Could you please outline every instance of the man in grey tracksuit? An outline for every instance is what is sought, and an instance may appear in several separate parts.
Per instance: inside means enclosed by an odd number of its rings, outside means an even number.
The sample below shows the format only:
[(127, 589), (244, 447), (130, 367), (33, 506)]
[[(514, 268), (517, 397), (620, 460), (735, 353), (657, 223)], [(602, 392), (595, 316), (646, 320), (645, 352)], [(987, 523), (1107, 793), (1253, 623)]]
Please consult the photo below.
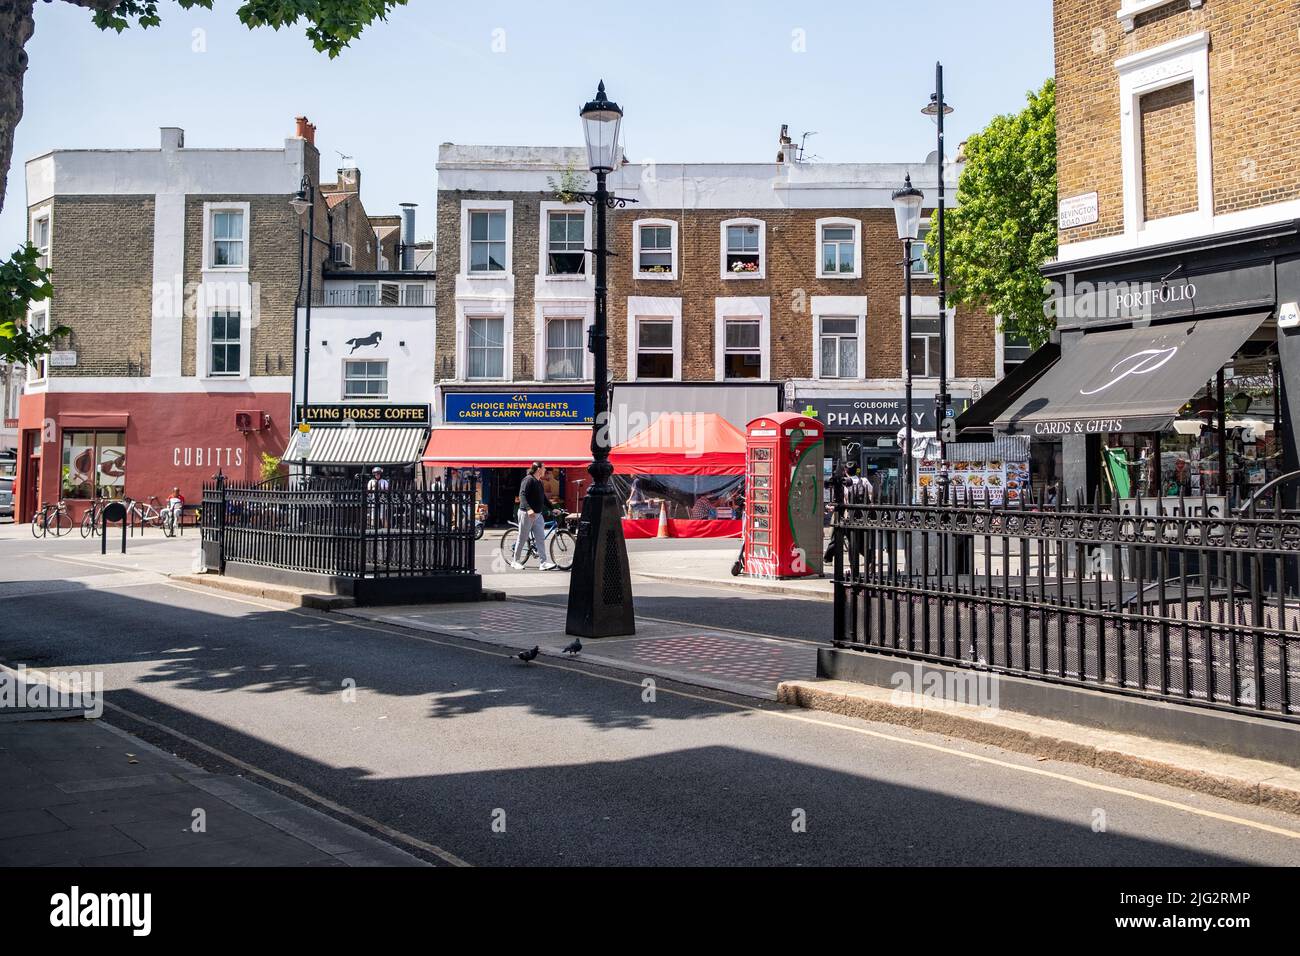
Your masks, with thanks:
[(528, 547), (528, 537), (532, 536), (534, 551), (538, 555), (541, 570), (548, 570), (556, 567), (547, 554), (545, 546), (545, 516), (548, 506), (541, 478), (544, 468), (541, 462), (533, 462), (521, 483), (519, 494), (519, 530), (514, 555), (510, 565), (516, 569), (523, 569)]

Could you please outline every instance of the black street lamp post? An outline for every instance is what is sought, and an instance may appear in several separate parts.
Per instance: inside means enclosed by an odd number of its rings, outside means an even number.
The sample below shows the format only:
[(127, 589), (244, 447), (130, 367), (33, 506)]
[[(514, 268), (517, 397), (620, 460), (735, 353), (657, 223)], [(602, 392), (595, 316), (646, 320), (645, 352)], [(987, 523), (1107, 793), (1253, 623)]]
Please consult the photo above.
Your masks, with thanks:
[(306, 261), (306, 289), (303, 344), (302, 403), (305, 415), (309, 400), (309, 383), (311, 322), (313, 267), (312, 268), (314, 242), (320, 242), (328, 246), (325, 240), (316, 238), (314, 230), (314, 214), (315, 208), (314, 187), (305, 173), (300, 182), (300, 189), (290, 201), (290, 205), (300, 214), (306, 211), (308, 218), (307, 241), (300, 246), (300, 272), (304, 266), (303, 255)]
[(903, 262), (905, 279), (904, 314), (905, 405), (905, 439), (903, 477), (908, 503), (913, 500), (913, 413), (912, 409), (913, 387), (912, 294), (912, 244), (918, 236), (923, 193), (912, 185), (909, 173), (902, 188), (891, 194), (895, 209), (898, 238), (903, 242), (905, 255)]
[(954, 110), (944, 100), (942, 63), (936, 63), (936, 80), (935, 91), (921, 112), (935, 119), (937, 127), (937, 145), (936, 162), (938, 199), (937, 203), (938, 235), (938, 292), (940, 324), (939, 339), (939, 388), (935, 399), (936, 409), (936, 424), (940, 453), (939, 476), (938, 482), (941, 501), (947, 503), (949, 479), (946, 447), (947, 417), (951, 402), (947, 386), (947, 353), (948, 321), (946, 301), (945, 234), (945, 179), (944, 118)]
[(594, 321), (589, 333), (588, 349), (594, 356), (594, 415), (591, 444), (593, 462), (587, 467), (593, 482), (583, 500), (570, 579), (566, 633), (582, 637), (622, 636), (636, 633), (629, 567), (618, 498), (611, 481), (607, 333), (607, 209), (630, 201), (609, 194), (606, 180), (618, 159), (618, 135), (623, 110), (607, 98), (602, 80), (595, 98), (581, 109), (590, 169), (596, 176), (595, 192), (572, 194), (595, 207), (595, 258)]

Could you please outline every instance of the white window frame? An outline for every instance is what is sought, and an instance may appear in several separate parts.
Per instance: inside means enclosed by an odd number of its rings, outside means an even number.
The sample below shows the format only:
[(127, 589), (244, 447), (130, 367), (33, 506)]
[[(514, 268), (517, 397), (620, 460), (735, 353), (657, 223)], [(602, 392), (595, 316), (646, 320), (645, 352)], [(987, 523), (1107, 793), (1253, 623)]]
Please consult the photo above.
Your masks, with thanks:
[[(679, 264), (678, 221), (667, 219), (650, 218), (633, 221), (633, 246), (632, 275), (635, 280), (662, 281), (674, 281), (678, 278)], [(670, 231), (670, 254), (671, 262), (670, 271), (666, 273), (644, 273), (640, 271), (641, 239), (641, 227), (668, 227)]]
[[(459, 336), (458, 349), (461, 365), (459, 377), (466, 381), (485, 382), (510, 381), (513, 377), (513, 340), (512, 317), (508, 314), (500, 311), (478, 310), (471, 309), (464, 314)], [(469, 324), (472, 319), (497, 319), (501, 319), (503, 324), (503, 368), (501, 377), (469, 377)]]
[[(422, 307), (431, 305), (430, 298), (425, 282), (414, 282), (401, 284), (401, 305), (409, 307)], [(419, 290), (420, 298), (420, 303), (411, 303), (410, 297), (413, 290)]]
[(759, 381), (770, 381), (771, 371), (771, 301), (769, 296), (715, 296), (714, 359), (714, 381), (749, 381), (745, 379), (725, 379), (725, 323), (728, 318), (741, 319), (758, 319), (760, 324), (760, 339), (761, 357)]
[[(52, 211), (49, 205), (33, 210), (30, 217), (29, 232), (30, 241), (37, 249), (39, 256), (38, 265), (42, 268), (48, 268), (50, 260), (50, 247), (52, 239)], [(37, 226), (44, 223), (45, 235), (43, 243), (37, 241)]]
[(820, 360), (821, 318), (840, 319), (855, 318), (857, 322), (859, 376), (855, 379), (825, 379), (836, 382), (862, 380), (866, 375), (866, 339), (868, 308), (868, 296), (813, 296), (810, 303), (812, 318), (812, 379), (822, 380)]
[[(922, 242), (921, 238), (922, 230), (924, 230), (926, 237), (924, 244), (928, 246), (928, 239), (930, 231), (937, 227), (932, 217), (927, 216), (920, 219), (918, 231), (918, 239), (913, 242), (913, 260), (916, 259), (915, 245)], [(930, 270), (924, 258), (921, 258), (921, 271), (913, 271), (911, 276), (915, 279), (934, 279), (937, 275)]]
[[(385, 358), (359, 358), (343, 357), (340, 364), (341, 374), (340, 396), (343, 402), (386, 401), (389, 397), (390, 388), (389, 360)], [(349, 395), (347, 386), (349, 380), (348, 365), (360, 362), (379, 363), (383, 365), (384, 371), (383, 379), (384, 385), (383, 394)], [(356, 381), (370, 381), (375, 380), (370, 376), (364, 376)]]
[[(1209, 33), (1204, 31), (1116, 60), (1114, 66), (1119, 73), (1121, 126), (1124, 222), (1126, 235), (1132, 243), (1149, 243), (1186, 237), (1188, 230), (1208, 230), (1213, 226), (1214, 195), (1209, 93)], [(1140, 97), (1189, 81), (1193, 84), (1198, 207), (1195, 212), (1148, 221), (1143, 218), (1143, 178)]]
[[(249, 271), (251, 252), (250, 246), (251, 206), (250, 202), (235, 202), (231, 203), (203, 203), (203, 271), (226, 273), (245, 273)], [(238, 265), (215, 265), (214, 260), (214, 221), (216, 213), (237, 212), (242, 213), (242, 234), (243, 262)]]
[[(513, 275), (513, 200), (463, 200), (461, 204), (460, 267), (460, 274), (473, 279), (494, 280)], [(505, 212), (505, 267), (503, 271), (470, 272), (470, 231), (471, 213)]]
[[(248, 364), (247, 346), (248, 338), (246, 331), (248, 324), (248, 315), (241, 309), (223, 308), (209, 309), (205, 314), (205, 335), (204, 354), (207, 367), (207, 377), (212, 378), (226, 379), (246, 377)], [(211, 370), (212, 349), (219, 343), (211, 337), (211, 323), (217, 313), (228, 313), (232, 311), (236, 312), (239, 322), (239, 336), (238, 340), (220, 339), (221, 343), (233, 343), (238, 346), (240, 358), (238, 371), (216, 373)]]
[(1125, 32), (1132, 32), (1135, 28), (1135, 21), (1137, 16), (1175, 3), (1186, 4), (1189, 9), (1196, 9), (1204, 5), (1204, 0), (1121, 0), (1121, 6), (1115, 16), (1122, 24)]
[(545, 300), (534, 302), (534, 380), (546, 381), (546, 322), (551, 319), (583, 319), (583, 363), (582, 374), (579, 379), (558, 379), (553, 381), (572, 382), (590, 382), (594, 374), (594, 357), (586, 348), (588, 330), (594, 322), (594, 301), (590, 299), (573, 299), (569, 300)]
[[(29, 327), (41, 333), (48, 331), (49, 327), (48, 300), (45, 307), (28, 310), (27, 321)], [(41, 355), (34, 364), (27, 367), (26, 372), (26, 379), (28, 383), (36, 383), (45, 381), (48, 374), (48, 355)]]
[[(816, 273), (820, 279), (860, 279), (862, 275), (862, 229), (860, 220), (841, 217), (829, 217), (816, 220)], [(836, 228), (853, 228), (854, 255), (853, 268), (851, 272), (824, 272), (824, 231), (825, 227)]]
[[(954, 379), (955, 363), (955, 323), (956, 309), (950, 306), (947, 310), (945, 333), (946, 337), (945, 357), (949, 380)], [(937, 318), (939, 314), (938, 300), (937, 296), (919, 296), (913, 295), (913, 318)], [(906, 377), (907, 358), (909, 346), (905, 317), (906, 296), (899, 296), (900, 333), (900, 377)], [(938, 380), (937, 369), (933, 375), (921, 375), (914, 372), (914, 378)]]
[[(735, 218), (720, 222), (719, 266), (721, 278), (725, 280), (761, 280), (766, 278), (767, 255), (766, 250), (766, 224), (763, 220), (751, 218)], [(727, 244), (727, 229), (733, 226), (759, 226), (758, 268), (756, 272), (735, 273), (728, 270), (726, 262), (728, 253)]]
[[(682, 381), (682, 301), (680, 297), (642, 296), (629, 296), (627, 300), (626, 324), (627, 378), (628, 382), (637, 381), (638, 323), (640, 319), (670, 319), (672, 324), (673, 374), (671, 381)], [(665, 379), (640, 379), (647, 381), (662, 381)]]
[[(996, 328), (1001, 325), (1001, 317), (995, 317), (995, 378), (1001, 380), (1007, 374), (1006, 359), (1006, 333)], [(1023, 364), (1027, 359), (1015, 364)], [(1032, 349), (1030, 355), (1034, 354)]]
[(549, 226), (550, 216), (554, 213), (583, 214), (583, 241), (584, 249), (594, 247), (591, 214), (591, 207), (586, 204), (551, 202), (541, 202), (540, 217), (538, 275), (548, 281), (569, 282), (585, 282), (591, 280), (593, 273), (592, 253), (584, 253), (584, 271), (576, 274), (552, 274), (549, 270)]
[[(589, 325), (585, 315), (550, 312), (543, 317), (541, 329), (540, 355), (541, 361), (537, 368), (540, 374), (536, 377), (540, 380), (563, 382), (581, 382), (587, 377), (587, 353), (586, 344)], [(549, 326), (550, 322), (576, 322), (581, 330), (577, 347), (579, 358), (577, 376), (552, 378), (549, 372)]]

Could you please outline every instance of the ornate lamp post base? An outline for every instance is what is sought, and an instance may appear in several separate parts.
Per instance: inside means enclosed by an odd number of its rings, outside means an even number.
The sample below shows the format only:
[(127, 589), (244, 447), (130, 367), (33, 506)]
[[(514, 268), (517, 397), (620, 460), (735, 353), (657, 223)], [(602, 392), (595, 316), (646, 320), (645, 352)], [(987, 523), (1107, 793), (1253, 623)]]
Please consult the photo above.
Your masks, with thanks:
[[(595, 638), (635, 634), (635, 621), (629, 566), (621, 522), (622, 512), (618, 496), (607, 480), (612, 468), (606, 461), (588, 466), (594, 482), (583, 502), (570, 578), (566, 630), (569, 635)], [(604, 466), (606, 473), (603, 477), (597, 473), (597, 464)]]

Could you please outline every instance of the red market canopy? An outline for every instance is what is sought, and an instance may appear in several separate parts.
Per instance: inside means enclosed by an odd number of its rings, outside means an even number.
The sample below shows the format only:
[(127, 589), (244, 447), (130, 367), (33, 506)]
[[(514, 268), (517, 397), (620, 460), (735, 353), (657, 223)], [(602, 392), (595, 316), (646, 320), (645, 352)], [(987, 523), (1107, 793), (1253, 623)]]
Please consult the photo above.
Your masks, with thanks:
[(712, 413), (662, 413), (648, 426), (611, 450), (610, 459), (616, 473), (630, 475), (743, 475), (745, 471), (746, 440), (744, 434), (719, 415)]
[(592, 434), (590, 428), (582, 427), (491, 426), (481, 427), (451, 425), (433, 429), (423, 456), (423, 463), (430, 466), (459, 468), (478, 467), (524, 467), (536, 459), (551, 467), (574, 467), (584, 465), (591, 461), (590, 443)]

